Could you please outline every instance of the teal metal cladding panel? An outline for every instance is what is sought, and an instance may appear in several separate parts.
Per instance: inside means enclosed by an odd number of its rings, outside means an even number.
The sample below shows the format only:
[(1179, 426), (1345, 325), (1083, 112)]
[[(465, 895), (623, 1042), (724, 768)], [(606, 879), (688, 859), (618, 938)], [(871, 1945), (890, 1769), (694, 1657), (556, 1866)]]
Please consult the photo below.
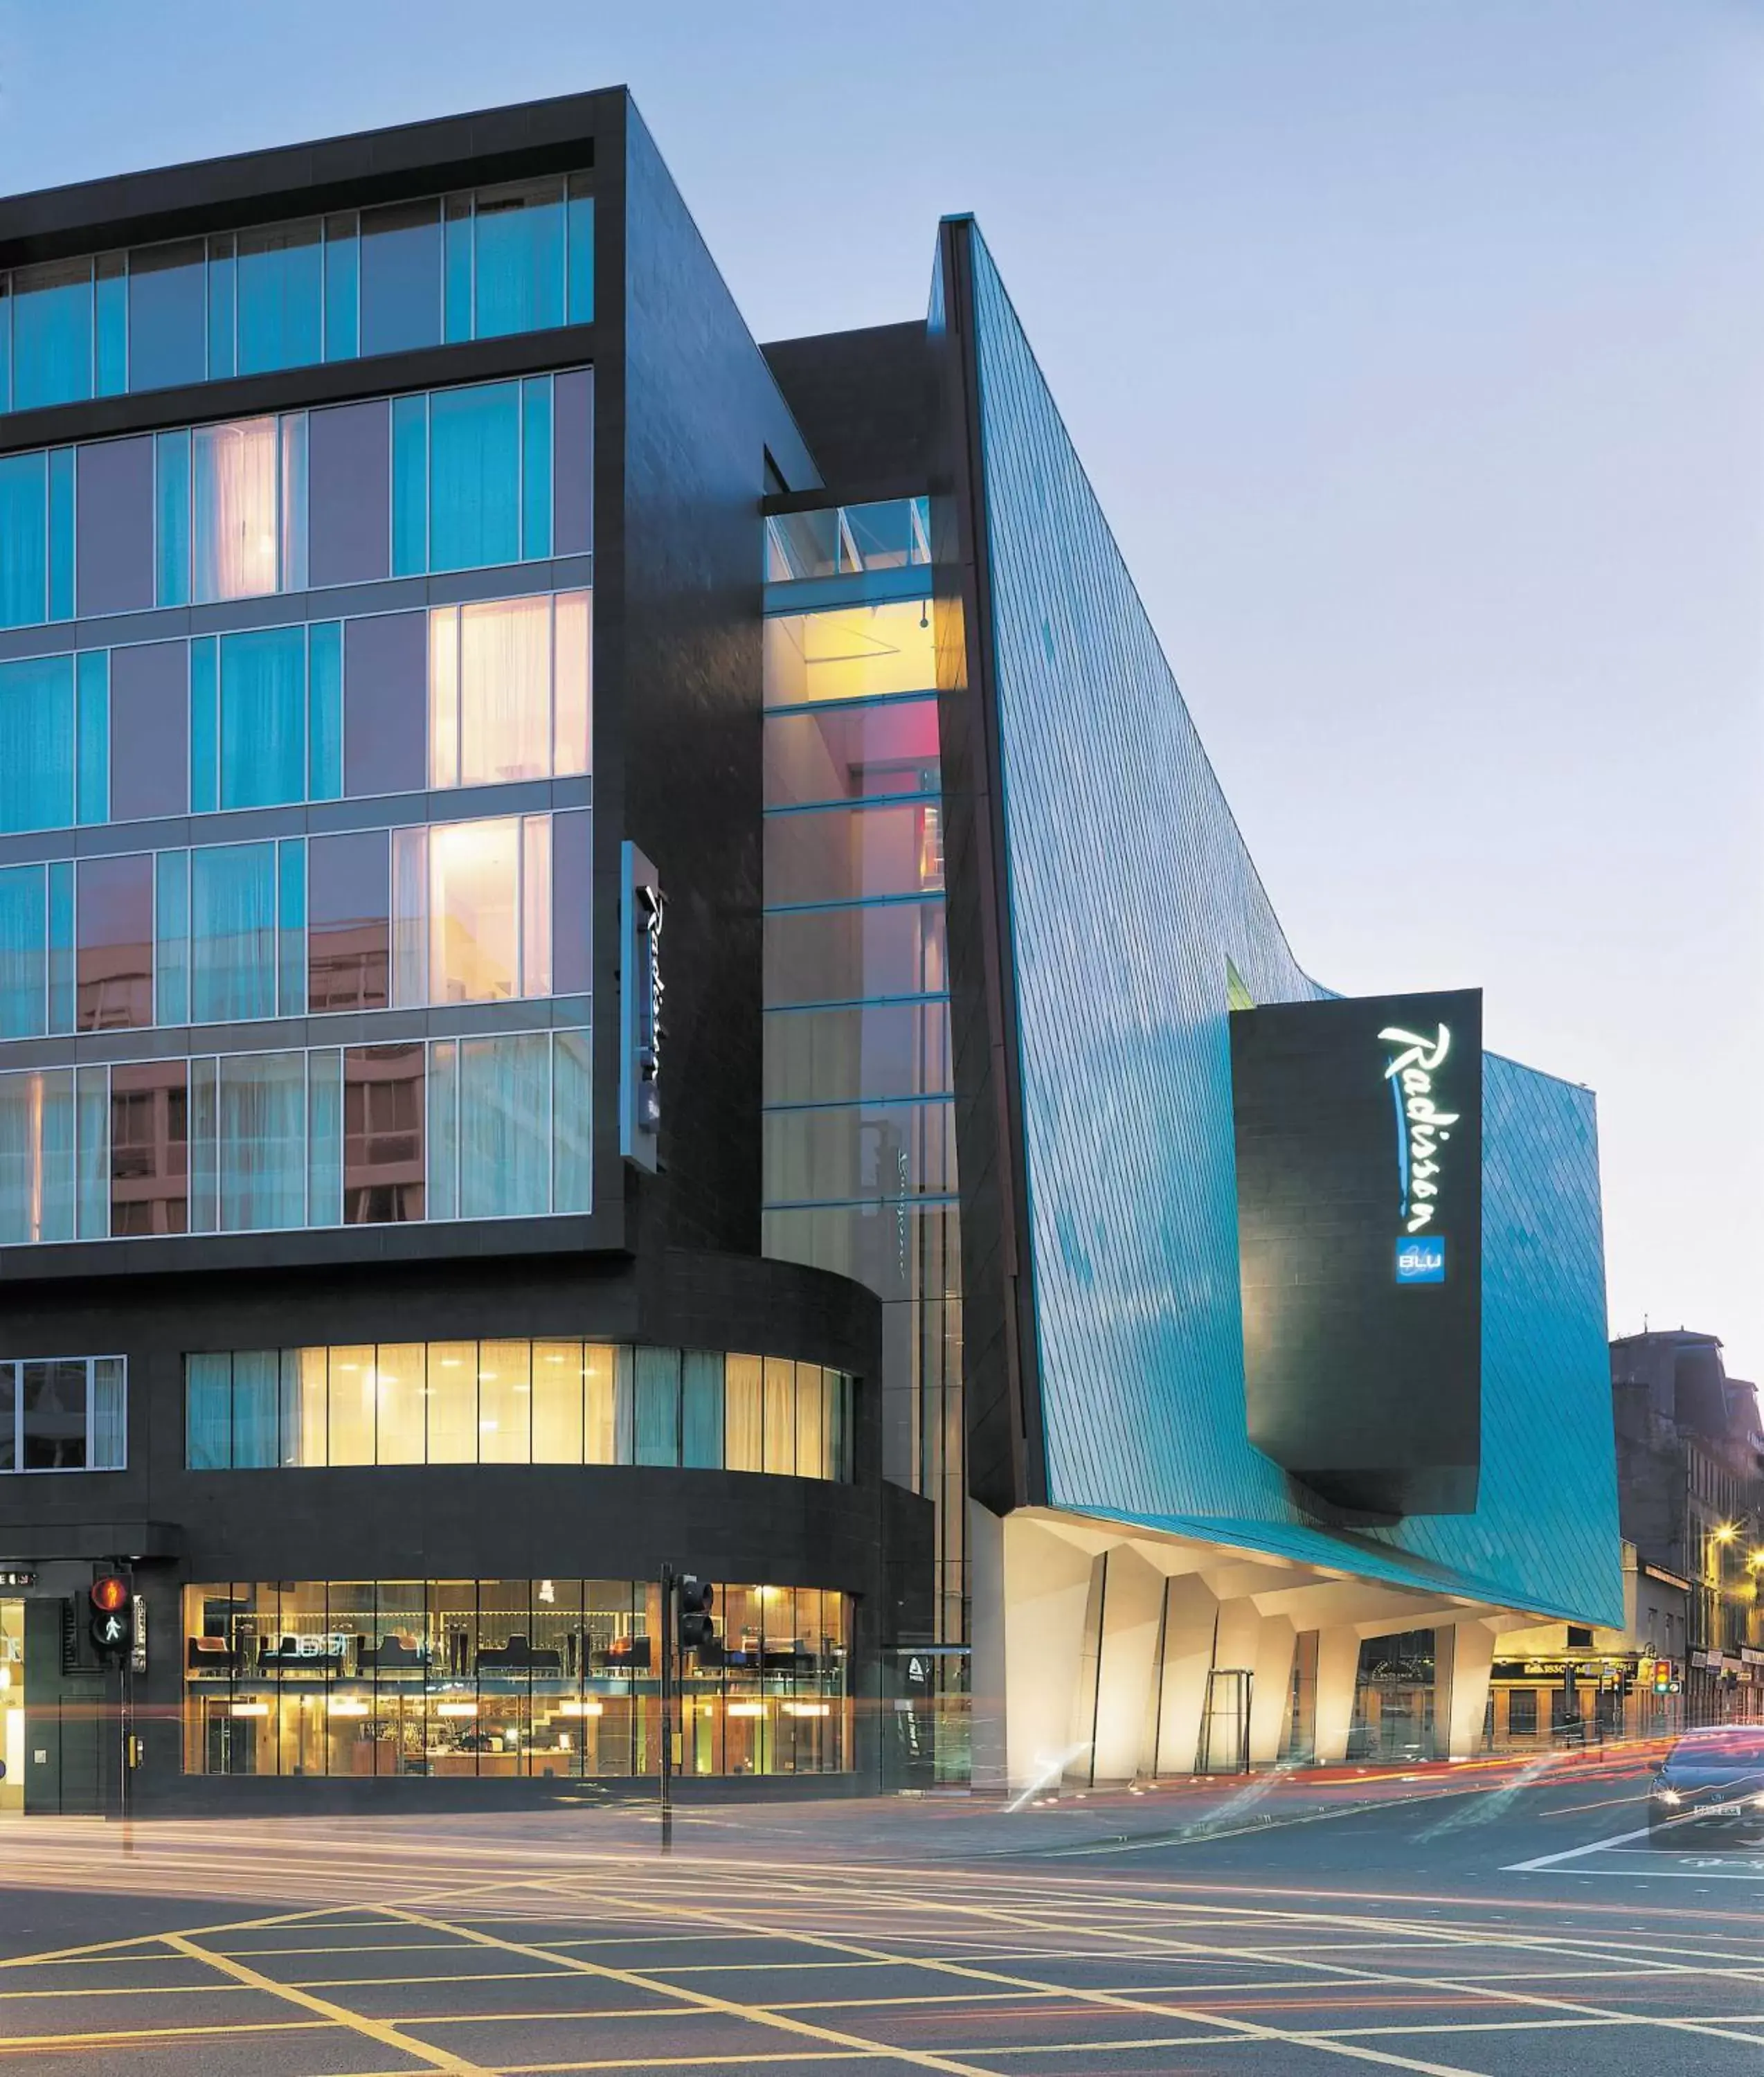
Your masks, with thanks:
[(1491, 1055), (1485, 1068), (1483, 1448), (1480, 1505), (1474, 1516), (1412, 1517), (1392, 1529), (1346, 1538), (1309, 1525), (1246, 1434), (1228, 1034), (1227, 960), (1259, 1001), (1323, 996), (1293, 959), (1111, 533), (982, 240), (971, 226), (981, 443), (1004, 784), (1005, 835), (1049, 1497), (1056, 1506), (1206, 1533), (1333, 1563), (1591, 1621), (1621, 1622), (1621, 1592), (1605, 1329), (1596, 1138), (1590, 1093)]

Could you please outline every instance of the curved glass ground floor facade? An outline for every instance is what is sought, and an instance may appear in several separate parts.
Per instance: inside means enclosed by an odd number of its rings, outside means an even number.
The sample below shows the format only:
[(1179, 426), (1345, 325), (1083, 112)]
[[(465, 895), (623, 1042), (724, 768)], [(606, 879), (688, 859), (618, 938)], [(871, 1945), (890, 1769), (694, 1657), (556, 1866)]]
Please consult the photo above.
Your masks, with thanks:
[[(604, 1779), (656, 1774), (659, 1752), (659, 1588), (652, 1582), (550, 1578), (530, 1580), (223, 1582), (191, 1585), (184, 1591), (184, 1771), (232, 1776)], [(678, 1667), (684, 1774), (738, 1776), (845, 1773), (854, 1767), (849, 1596), (816, 1588), (715, 1584), (711, 1645), (683, 1655)]]

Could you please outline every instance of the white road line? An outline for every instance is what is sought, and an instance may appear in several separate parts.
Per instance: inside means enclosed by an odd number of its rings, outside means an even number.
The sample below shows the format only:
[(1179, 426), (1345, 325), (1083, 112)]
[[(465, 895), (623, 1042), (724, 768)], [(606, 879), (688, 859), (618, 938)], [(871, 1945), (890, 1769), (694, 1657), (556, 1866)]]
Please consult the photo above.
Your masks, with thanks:
[(1633, 1840), (1650, 1837), (1650, 1828), (1643, 1827), (1574, 1848), (1504, 1867), (1502, 1872), (1524, 1872), (1541, 1871), (1596, 1852), (1623, 1845)]

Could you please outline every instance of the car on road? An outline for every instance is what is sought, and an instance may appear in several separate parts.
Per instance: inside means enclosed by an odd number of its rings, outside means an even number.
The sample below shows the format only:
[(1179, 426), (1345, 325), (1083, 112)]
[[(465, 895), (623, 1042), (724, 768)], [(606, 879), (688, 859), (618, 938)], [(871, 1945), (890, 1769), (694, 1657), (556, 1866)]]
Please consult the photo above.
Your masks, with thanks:
[(1649, 1796), (1648, 1823), (1651, 1840), (1662, 1842), (1717, 1828), (1736, 1833), (1764, 1834), (1764, 1726), (1722, 1726), (1691, 1732), (1679, 1738), (1656, 1770)]

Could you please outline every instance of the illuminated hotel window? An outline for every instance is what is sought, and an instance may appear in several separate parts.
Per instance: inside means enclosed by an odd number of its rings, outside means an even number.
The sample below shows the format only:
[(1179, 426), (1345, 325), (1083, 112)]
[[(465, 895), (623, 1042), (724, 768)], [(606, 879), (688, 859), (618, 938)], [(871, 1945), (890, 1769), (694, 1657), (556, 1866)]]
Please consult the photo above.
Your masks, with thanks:
[(847, 1482), (852, 1478), (853, 1380), (838, 1369), (784, 1359), (566, 1341), (511, 1340), (220, 1351), (186, 1356), (186, 1464), (193, 1471), (414, 1463), (614, 1464), (743, 1471)]
[[(651, 1582), (555, 1579), (210, 1583), (184, 1590), (185, 1773), (317, 1777), (594, 1778), (655, 1773), (661, 1726), (655, 1641), (659, 1627), (659, 1590)], [(677, 1671), (682, 1773), (702, 1775), (842, 1772), (855, 1767), (851, 1669), (851, 1600), (830, 1589), (713, 1583), (711, 1644), (683, 1655)]]

